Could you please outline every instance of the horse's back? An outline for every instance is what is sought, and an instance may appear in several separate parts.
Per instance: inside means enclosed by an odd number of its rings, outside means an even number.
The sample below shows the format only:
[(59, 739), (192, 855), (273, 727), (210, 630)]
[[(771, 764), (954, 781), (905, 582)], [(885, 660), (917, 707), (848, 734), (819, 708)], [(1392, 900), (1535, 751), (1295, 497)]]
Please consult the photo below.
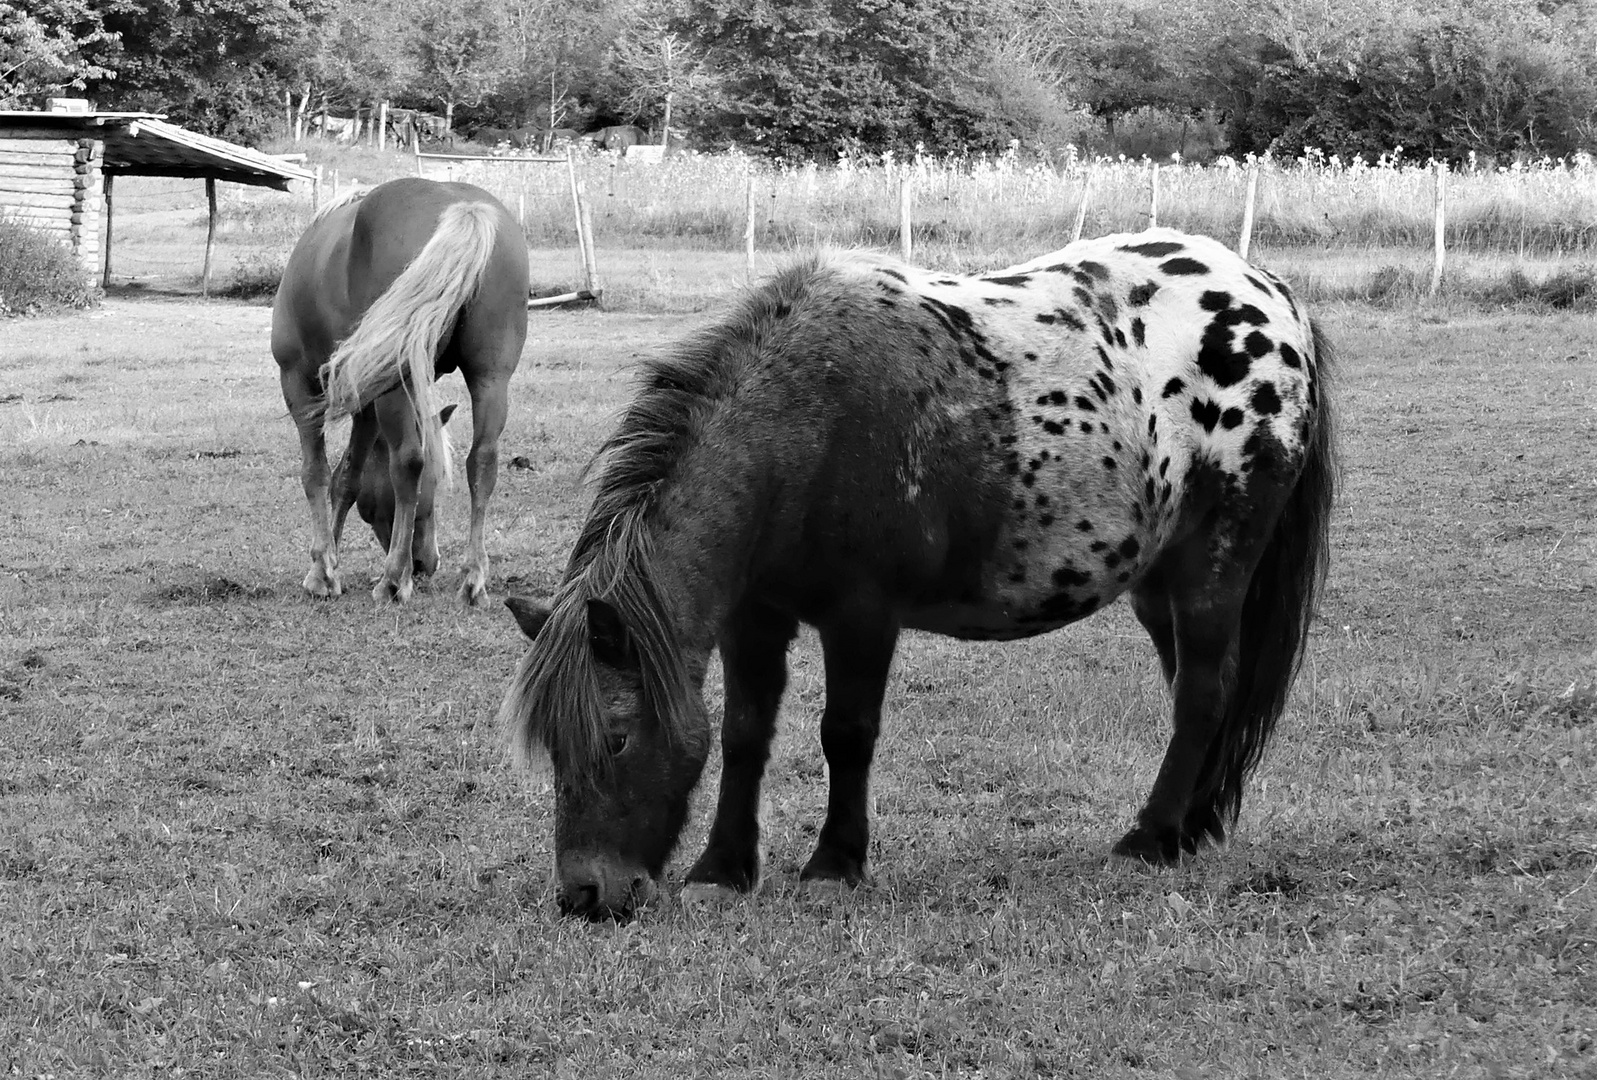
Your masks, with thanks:
[(934, 273), (878, 256), (827, 256), (802, 264), (756, 294), (731, 332), (765, 343), (757, 376), (790, 417), (781, 467), (787, 489), (802, 488), (804, 505), (776, 511), (792, 518), (791, 536), (763, 572), (784, 595), (863, 578), (895, 598), (907, 625), (965, 637), (1012, 637), (1044, 632), (1094, 612), (1147, 576), (1167, 548), (1200, 527), (1223, 498), (1231, 515), (1254, 514), (1249, 497), (1294, 481), (1314, 404), (1312, 329), (1286, 288), (1212, 241), (1165, 230), (1086, 242), (980, 278)]
[[(302, 235), (289, 259), (274, 305), (273, 350), (283, 366), (309, 356), (318, 367), (378, 297), (388, 290), (434, 236), (446, 208), (459, 203), (479, 203), (491, 207), (497, 225), (494, 249), (481, 286), (465, 304), (458, 319), (457, 335), (470, 339), (524, 336), (528, 270), (526, 249), (520, 228), (502, 204), (487, 191), (466, 183), (442, 183), (420, 178), (401, 178), (384, 184), (317, 217)], [(446, 367), (459, 366), (458, 355)], [(455, 353), (474, 354), (469, 347)]]

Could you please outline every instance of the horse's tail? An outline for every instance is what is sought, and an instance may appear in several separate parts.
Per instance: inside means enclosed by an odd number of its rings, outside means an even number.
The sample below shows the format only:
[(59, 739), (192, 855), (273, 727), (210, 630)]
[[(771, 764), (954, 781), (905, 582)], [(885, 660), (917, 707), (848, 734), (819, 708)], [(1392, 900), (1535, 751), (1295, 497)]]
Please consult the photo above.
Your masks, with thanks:
[(352, 414), (403, 379), (422, 437), (424, 466), (446, 480), (452, 476), (451, 456), (432, 391), (439, 349), (454, 326), (460, 309), (478, 290), (496, 245), (498, 214), (490, 204), (465, 200), (446, 206), (430, 239), (389, 288), (370, 305), (356, 329), (341, 342), (322, 369), (330, 419)]
[(1304, 654), (1308, 630), (1329, 563), (1329, 523), (1339, 478), (1333, 404), (1333, 353), (1329, 342), (1318, 326), (1312, 326), (1314, 393), (1301, 470), (1250, 583), (1241, 616), (1236, 675), (1221, 728), (1201, 775), (1211, 777), (1212, 802), (1220, 839), (1239, 814), (1244, 782), (1257, 764), (1283, 710)]

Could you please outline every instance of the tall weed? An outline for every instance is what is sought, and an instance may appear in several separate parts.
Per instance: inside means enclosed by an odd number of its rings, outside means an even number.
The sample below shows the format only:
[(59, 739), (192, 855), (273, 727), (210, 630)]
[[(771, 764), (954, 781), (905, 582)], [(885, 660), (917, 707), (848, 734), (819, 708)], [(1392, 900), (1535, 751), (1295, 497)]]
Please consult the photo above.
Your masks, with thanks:
[(8, 215), (0, 214), (0, 316), (23, 315), (60, 307), (91, 307), (97, 302), (98, 294), (90, 276), (69, 247), (49, 233)]

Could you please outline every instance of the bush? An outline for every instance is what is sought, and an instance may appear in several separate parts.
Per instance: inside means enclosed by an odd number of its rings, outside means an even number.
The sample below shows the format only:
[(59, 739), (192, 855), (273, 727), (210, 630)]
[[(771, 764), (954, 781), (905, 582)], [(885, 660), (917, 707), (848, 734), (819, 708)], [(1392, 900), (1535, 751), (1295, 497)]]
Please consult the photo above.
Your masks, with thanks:
[(0, 316), (21, 315), (62, 307), (91, 307), (97, 302), (98, 292), (82, 265), (68, 247), (47, 232), (5, 215), (0, 215)]
[(287, 261), (286, 255), (275, 253), (258, 253), (243, 261), (236, 267), (229, 282), (219, 291), (219, 295), (230, 298), (248, 300), (273, 298), (277, 290)]

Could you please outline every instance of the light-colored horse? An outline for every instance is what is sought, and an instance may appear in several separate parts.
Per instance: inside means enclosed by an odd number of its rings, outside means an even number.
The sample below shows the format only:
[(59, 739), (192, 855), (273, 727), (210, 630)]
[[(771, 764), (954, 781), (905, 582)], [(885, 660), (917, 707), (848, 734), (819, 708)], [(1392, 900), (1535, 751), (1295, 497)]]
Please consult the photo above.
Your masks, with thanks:
[[(492, 195), (473, 185), (408, 178), (392, 181), (317, 216), (291, 254), (274, 304), (272, 342), (286, 402), (300, 432), (303, 484), (312, 522), (311, 565), (303, 586), (315, 597), (341, 594), (338, 546), (345, 518), (358, 499), (368, 457), (380, 437), (387, 454), (392, 516), (384, 568), (372, 591), (378, 601), (409, 599), (415, 572), (433, 573), (439, 560), (429, 495), (432, 484), (451, 475), (451, 461), (433, 391), (434, 378), (459, 369), (472, 401), (473, 436), (466, 467), (471, 496), (470, 538), (460, 595), (469, 604), (483, 599), (489, 571), (484, 539), (486, 508), (497, 478), (498, 442), (508, 413), (508, 385), (525, 343), (528, 266), (525, 242), (516, 221)], [(349, 446), (335, 478), (327, 464), (324, 423), (345, 415), (354, 417)]]

